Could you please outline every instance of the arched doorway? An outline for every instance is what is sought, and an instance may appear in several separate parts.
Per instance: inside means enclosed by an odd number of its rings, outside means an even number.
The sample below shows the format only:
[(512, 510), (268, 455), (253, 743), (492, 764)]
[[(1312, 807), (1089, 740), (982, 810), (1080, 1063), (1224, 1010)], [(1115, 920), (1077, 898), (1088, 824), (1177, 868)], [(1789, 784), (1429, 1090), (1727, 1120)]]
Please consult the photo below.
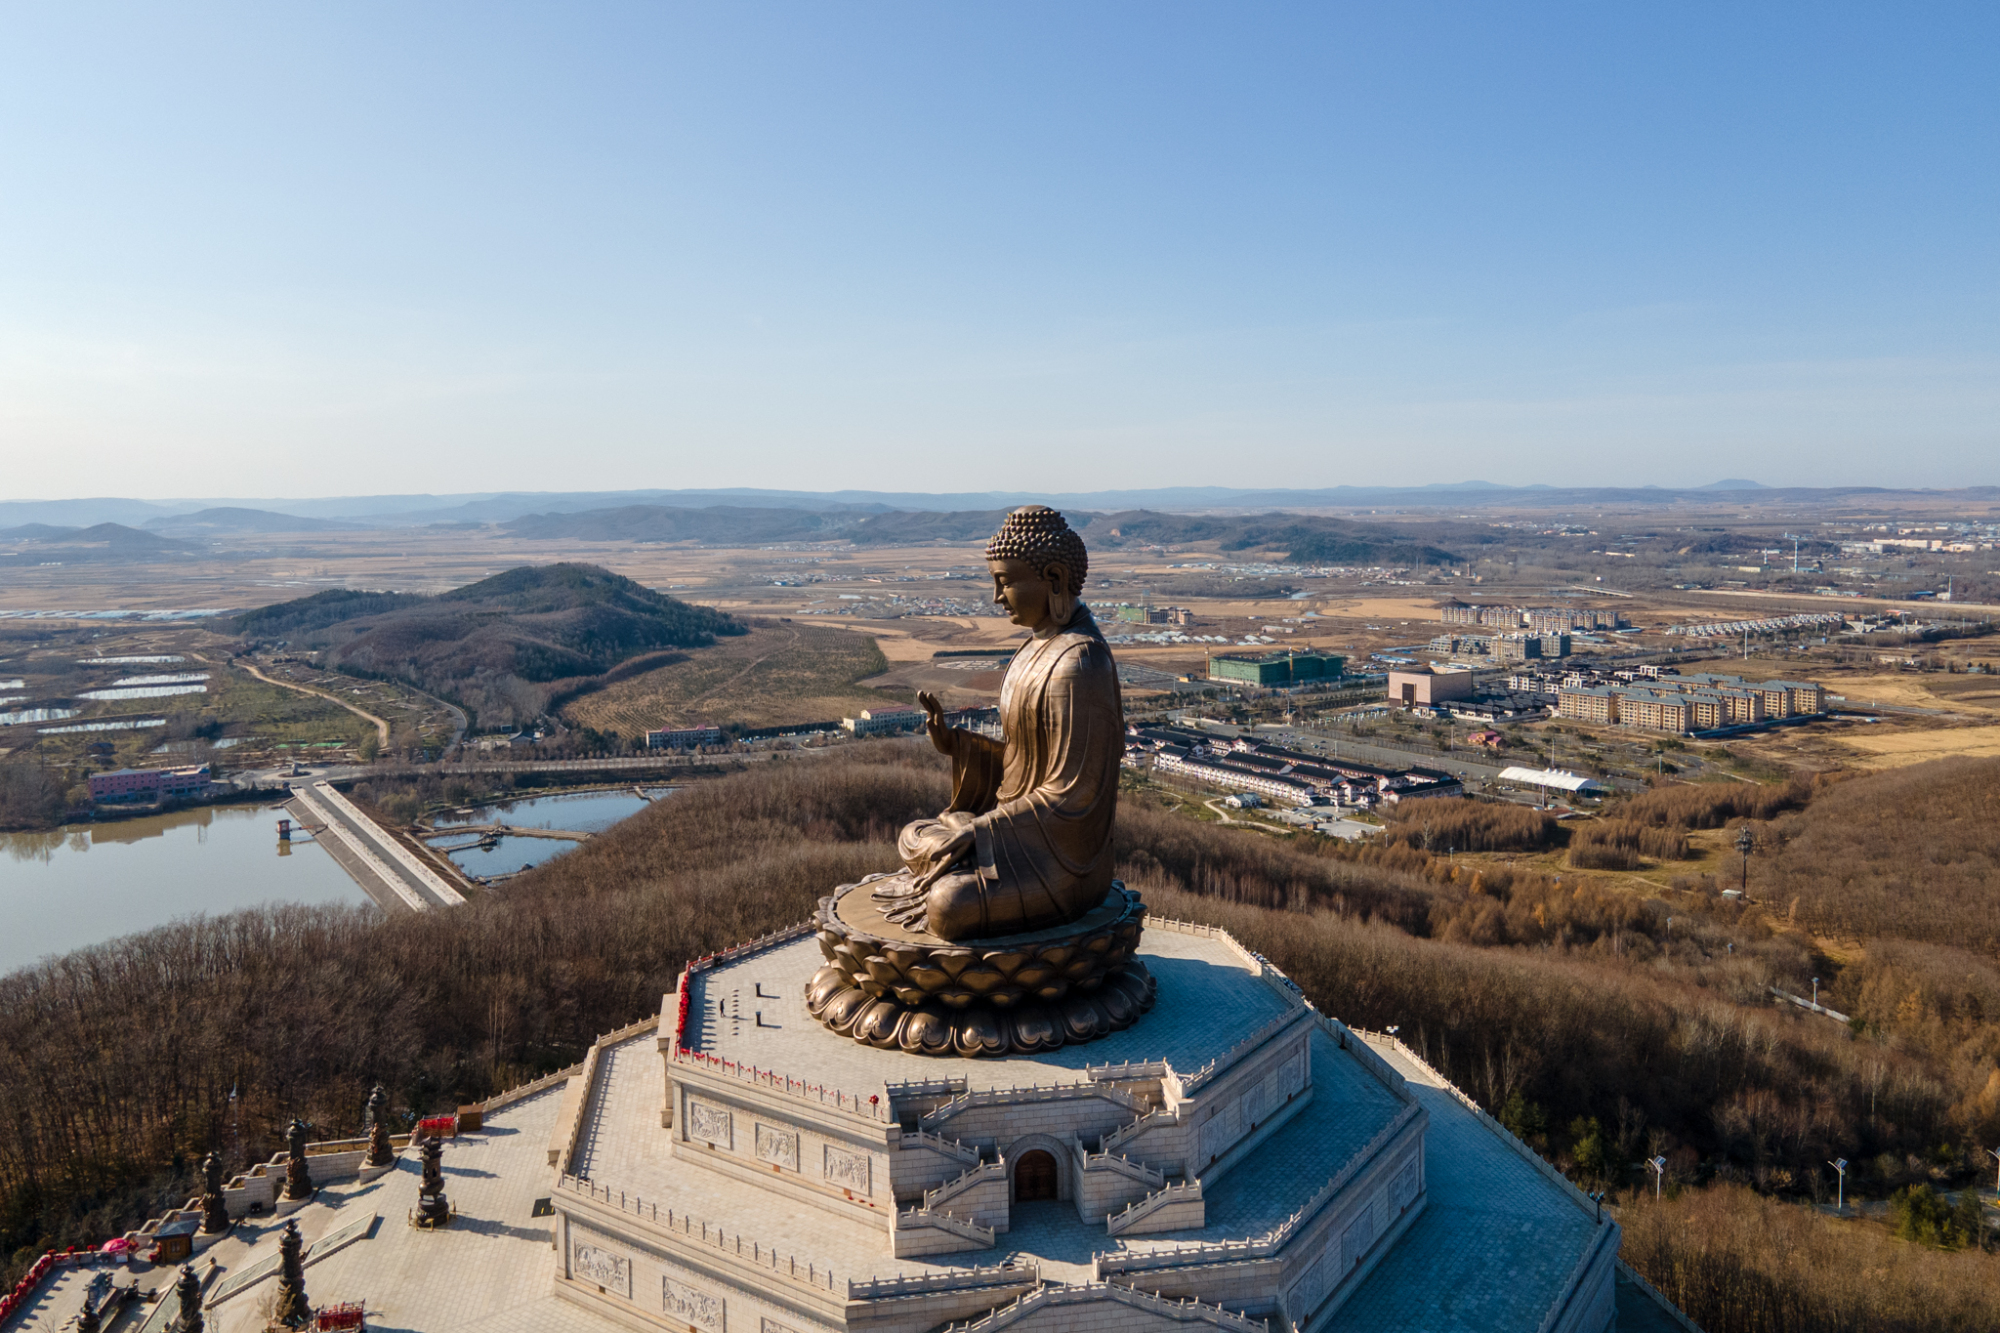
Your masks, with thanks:
[(1059, 1197), (1057, 1165), (1052, 1155), (1044, 1150), (1033, 1150), (1022, 1155), (1015, 1166), (1015, 1202), (1027, 1202), (1043, 1200), (1055, 1200)]

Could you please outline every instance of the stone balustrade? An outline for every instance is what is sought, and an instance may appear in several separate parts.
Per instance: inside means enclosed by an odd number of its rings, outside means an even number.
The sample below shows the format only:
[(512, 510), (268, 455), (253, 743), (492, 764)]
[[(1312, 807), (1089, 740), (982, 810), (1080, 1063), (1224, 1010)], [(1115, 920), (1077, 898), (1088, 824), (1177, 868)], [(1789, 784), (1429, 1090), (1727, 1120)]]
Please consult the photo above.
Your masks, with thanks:
[(1112, 1236), (1146, 1234), (1202, 1227), (1205, 1223), (1205, 1205), (1201, 1181), (1195, 1180), (1161, 1188), (1130, 1204), (1121, 1212), (1106, 1217), (1106, 1233)]
[(891, 1247), (893, 1256), (900, 1258), (988, 1249), (996, 1243), (996, 1230), (951, 1215), (920, 1208), (900, 1211), (896, 1215)]
[(979, 1289), (983, 1287), (1015, 1285), (1037, 1285), (1040, 1281), (1039, 1265), (1030, 1262), (993, 1265), (936, 1273), (871, 1279), (847, 1284), (849, 1298), (855, 1300), (896, 1299), (912, 1296)]
[(824, 1107), (879, 1123), (891, 1121), (889, 1104), (878, 1094), (863, 1095), (807, 1082), (784, 1074), (705, 1053), (676, 1048), (670, 1052), (670, 1058), (676, 1066), (734, 1078), (805, 1100), (814, 1101)]
[(953, 1118), (972, 1110), (988, 1107), (1011, 1107), (1017, 1109), (1040, 1102), (1087, 1099), (1107, 1101), (1133, 1112), (1143, 1114), (1151, 1109), (1150, 1103), (1112, 1085), (1092, 1083), (1035, 1084), (1005, 1088), (983, 1089), (962, 1093), (920, 1118), (920, 1129), (931, 1130)]
[(1269, 1333), (1268, 1321), (1253, 1320), (1216, 1305), (1208, 1305), (1191, 1298), (1175, 1300), (1104, 1281), (1076, 1285), (1039, 1287), (977, 1319), (945, 1325), (938, 1333), (993, 1333), (1037, 1311), (1052, 1306), (1089, 1303), (1109, 1299), (1156, 1315), (1183, 1322), (1204, 1323), (1231, 1333)]
[(563, 1173), (553, 1187), (559, 1193), (587, 1199), (651, 1224), (655, 1228), (692, 1243), (699, 1243), (753, 1265), (760, 1270), (819, 1291), (836, 1292), (836, 1279), (831, 1269), (810, 1261), (801, 1269), (796, 1257), (752, 1239), (747, 1249), (743, 1236), (671, 1208), (661, 1210), (656, 1203), (649, 1205), (637, 1195)]

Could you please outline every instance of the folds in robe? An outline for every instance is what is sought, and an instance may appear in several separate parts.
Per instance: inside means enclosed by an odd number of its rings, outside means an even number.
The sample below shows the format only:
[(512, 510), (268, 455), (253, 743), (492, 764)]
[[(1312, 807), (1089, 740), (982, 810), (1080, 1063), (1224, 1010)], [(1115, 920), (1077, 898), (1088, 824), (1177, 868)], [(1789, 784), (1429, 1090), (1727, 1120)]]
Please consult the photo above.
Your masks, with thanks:
[[(923, 914), (930, 933), (951, 940), (1037, 929), (1076, 920), (1102, 901), (1113, 879), (1112, 833), (1125, 739), (1120, 688), (1112, 656), (1088, 608), (1080, 605), (1062, 629), (1024, 645), (1009, 665), (1001, 691), (1000, 711), (1004, 742), (956, 728), (947, 733), (953, 772), (953, 802), (938, 819), (913, 822), (898, 841), (913, 884), (929, 878)], [(935, 861), (969, 824), (974, 839), (971, 851), (940, 867)]]

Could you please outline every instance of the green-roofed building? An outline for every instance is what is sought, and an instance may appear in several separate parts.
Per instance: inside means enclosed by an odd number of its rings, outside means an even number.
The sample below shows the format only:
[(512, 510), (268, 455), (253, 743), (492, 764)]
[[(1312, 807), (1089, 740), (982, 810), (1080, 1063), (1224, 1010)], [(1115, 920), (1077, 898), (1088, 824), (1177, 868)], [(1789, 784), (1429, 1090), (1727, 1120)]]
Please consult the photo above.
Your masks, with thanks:
[(1220, 655), (1209, 658), (1209, 679), (1255, 685), (1262, 687), (1282, 687), (1336, 678), (1343, 674), (1344, 658), (1338, 655), (1288, 651), (1259, 656), (1237, 655)]

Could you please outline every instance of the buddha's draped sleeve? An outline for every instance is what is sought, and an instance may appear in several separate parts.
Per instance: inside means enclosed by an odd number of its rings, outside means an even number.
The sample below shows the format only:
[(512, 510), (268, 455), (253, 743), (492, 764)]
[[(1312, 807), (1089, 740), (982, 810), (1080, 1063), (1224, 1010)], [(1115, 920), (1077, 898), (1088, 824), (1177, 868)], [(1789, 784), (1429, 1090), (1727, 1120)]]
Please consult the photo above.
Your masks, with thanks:
[(953, 779), (952, 798), (947, 810), (977, 815), (992, 809), (1002, 777), (1004, 752), (1002, 743), (989, 737), (960, 728), (954, 728), (948, 732)]
[(1109, 887), (1113, 865), (1111, 836), (1124, 738), (1118, 681), (1111, 654), (1083, 610), (1058, 650), (1041, 659), (1031, 677), (1018, 682), (1026, 724), (1017, 737), (1009, 717), (1009, 743), (991, 808), (976, 812), (974, 826), (978, 874), (993, 891), (1016, 888), (1030, 917), (1053, 911), (1063, 920), (1090, 909)]

